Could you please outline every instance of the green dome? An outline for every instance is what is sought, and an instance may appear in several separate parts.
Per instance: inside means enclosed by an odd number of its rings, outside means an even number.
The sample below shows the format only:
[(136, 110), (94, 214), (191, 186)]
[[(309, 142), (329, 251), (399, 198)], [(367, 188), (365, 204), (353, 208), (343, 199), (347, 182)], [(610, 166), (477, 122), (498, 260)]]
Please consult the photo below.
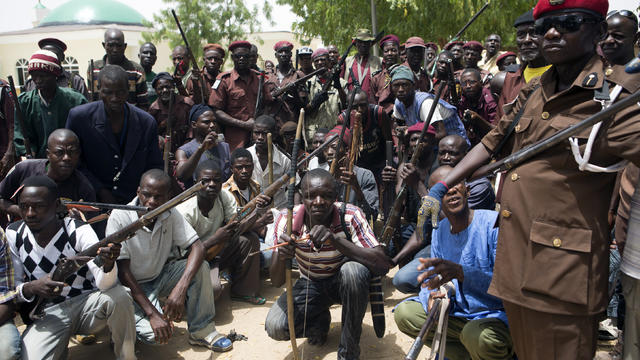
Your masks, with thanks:
[(40, 22), (39, 27), (62, 25), (114, 24), (133, 25), (141, 25), (144, 18), (141, 14), (132, 8), (118, 1), (108, 0), (71, 0), (55, 8)]

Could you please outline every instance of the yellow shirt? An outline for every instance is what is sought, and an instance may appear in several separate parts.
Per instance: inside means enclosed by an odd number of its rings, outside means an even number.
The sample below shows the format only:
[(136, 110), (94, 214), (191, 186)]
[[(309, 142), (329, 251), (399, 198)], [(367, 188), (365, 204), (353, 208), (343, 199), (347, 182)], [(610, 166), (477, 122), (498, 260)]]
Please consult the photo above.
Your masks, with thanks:
[(546, 66), (534, 68), (528, 66), (524, 68), (523, 75), (527, 84), (530, 80), (536, 77), (540, 76), (547, 70), (552, 66), (551, 65)]

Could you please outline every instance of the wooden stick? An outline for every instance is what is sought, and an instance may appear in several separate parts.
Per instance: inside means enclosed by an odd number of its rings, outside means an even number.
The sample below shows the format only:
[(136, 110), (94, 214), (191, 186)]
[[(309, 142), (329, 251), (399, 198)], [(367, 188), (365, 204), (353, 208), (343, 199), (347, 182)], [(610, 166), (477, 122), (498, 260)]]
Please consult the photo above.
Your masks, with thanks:
[(267, 136), (268, 158), (268, 184), (271, 185), (274, 181), (273, 159), (273, 149), (272, 134), (268, 132)]

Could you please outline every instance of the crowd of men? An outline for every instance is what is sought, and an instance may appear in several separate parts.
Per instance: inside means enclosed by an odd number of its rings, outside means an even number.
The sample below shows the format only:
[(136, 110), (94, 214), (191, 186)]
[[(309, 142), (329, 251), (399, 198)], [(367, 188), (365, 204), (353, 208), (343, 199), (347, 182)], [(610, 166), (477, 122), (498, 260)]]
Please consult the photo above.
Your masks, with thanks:
[[(301, 276), (272, 306), (264, 322), (267, 336), (278, 341), (305, 336), (309, 345), (324, 346), (331, 325), (330, 305), (343, 304), (338, 359), (359, 359), (363, 319), (369, 303), (370, 281), (398, 266), (392, 286), (409, 296), (394, 309), (395, 327), (415, 339), (438, 301), (449, 296), (442, 287), (450, 281), (455, 289), (446, 325), (446, 356), (451, 359), (592, 359), (599, 339), (616, 339), (624, 328), (624, 359), (640, 359), (640, 192), (635, 192), (640, 176), (640, 108), (634, 103), (604, 122), (496, 175), (475, 172), (492, 159), (501, 159), (550, 136), (633, 94), (640, 88), (640, 75), (625, 72), (625, 66), (635, 59), (639, 19), (629, 10), (608, 12), (608, 0), (539, 0), (534, 8), (513, 20), (517, 52), (502, 51), (500, 34), (489, 34), (483, 42), (458, 40), (439, 45), (414, 35), (403, 42), (392, 33), (377, 39), (368, 29), (359, 29), (353, 37), (354, 54), (342, 59), (337, 45), (314, 49), (279, 40), (274, 47), (275, 60), (258, 67), (258, 47), (245, 40), (203, 46), (202, 67), (191, 63), (187, 47), (174, 47), (172, 72), (153, 72), (158, 50), (150, 42), (140, 46), (139, 63), (125, 57), (126, 42), (122, 30), (111, 28), (104, 33), (104, 57), (93, 61), (86, 80), (61, 68), (67, 46), (59, 39), (44, 38), (28, 63), (29, 79), (15, 104), (6, 81), (0, 82), (0, 212), (0, 359), (64, 359), (71, 336), (87, 342), (105, 327), (110, 330), (113, 353), (117, 359), (135, 359), (135, 343), (166, 344), (174, 333), (173, 323), (186, 318), (190, 344), (219, 352), (232, 350), (232, 340), (215, 328), (216, 300), (228, 285), (232, 300), (263, 306), (261, 278), (270, 277), (274, 286), (285, 284), (292, 264)], [(117, 233), (195, 185), (195, 195), (146, 222), (133, 236), (120, 243), (105, 243), (95, 251), (101, 261), (91, 261), (65, 279), (51, 279), (57, 263), (92, 249), (103, 238)], [(44, 317), (32, 318), (30, 309), (43, 303)], [(27, 326), (20, 334), (14, 322), (18, 313)], [(91, 207), (70, 205), (68, 201), (102, 203)], [(227, 54), (234, 65), (230, 71), (221, 70)], [(390, 238), (382, 232), (398, 216)], [(283, 177), (296, 177), (289, 194)], [(377, 45), (383, 57), (372, 54)]]

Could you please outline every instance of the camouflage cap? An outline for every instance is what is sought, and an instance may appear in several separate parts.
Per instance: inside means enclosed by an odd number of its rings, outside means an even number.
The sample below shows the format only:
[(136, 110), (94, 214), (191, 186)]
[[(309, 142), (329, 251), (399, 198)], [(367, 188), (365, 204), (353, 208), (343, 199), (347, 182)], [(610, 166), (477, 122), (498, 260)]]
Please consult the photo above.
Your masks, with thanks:
[(367, 41), (371, 42), (375, 40), (375, 37), (374, 37), (369, 29), (358, 29), (354, 38), (353, 37), (354, 40)]

